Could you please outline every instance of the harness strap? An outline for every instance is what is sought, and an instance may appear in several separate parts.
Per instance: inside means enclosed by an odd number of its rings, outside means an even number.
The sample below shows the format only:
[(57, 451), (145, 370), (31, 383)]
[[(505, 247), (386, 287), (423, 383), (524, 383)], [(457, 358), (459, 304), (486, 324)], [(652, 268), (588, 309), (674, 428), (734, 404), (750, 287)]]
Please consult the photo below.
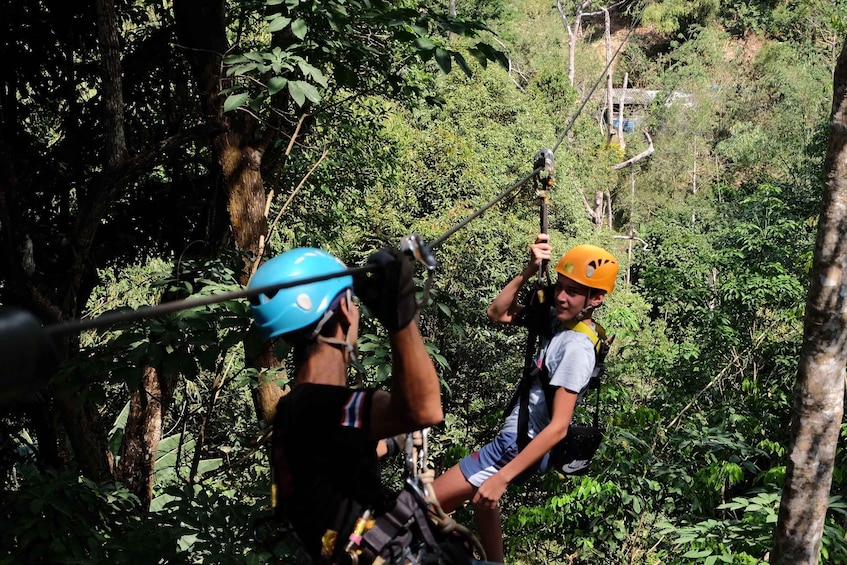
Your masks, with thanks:
[[(514, 394), (507, 407), (509, 413), (516, 404), (520, 406), (518, 417), (518, 432), (517, 443), (519, 450), (523, 450), (530, 441), (529, 434), (529, 399), (531, 387), (535, 379), (539, 380), (543, 388), (548, 409), (552, 415), (552, 403), (554, 390), (549, 383), (549, 376), (543, 358), (539, 366), (531, 355), (530, 350), (534, 350), (539, 336), (537, 331), (530, 327), (530, 332), (524, 369), (522, 377)], [(607, 337), (605, 329), (597, 322), (594, 329), (582, 321), (571, 320), (562, 324), (566, 329), (579, 332), (585, 335), (590, 339), (595, 350), (595, 366), (586, 388), (596, 390), (595, 406), (593, 418), (594, 427), (598, 427), (599, 421), (599, 396), (601, 379), (605, 371), (605, 359), (615, 336)]]
[(363, 539), (374, 553), (378, 555), (392, 543), (396, 543), (398, 539), (404, 537), (401, 532), (408, 529), (410, 537), (414, 537), (414, 529), (420, 534), (425, 544), (432, 549), (437, 548), (438, 544), (432, 532), (423, 508), (413, 493), (407, 489), (402, 491), (396, 500), (396, 504), (392, 510), (378, 517), (372, 528), (365, 532)]
[(567, 322), (563, 322), (563, 326), (570, 330), (579, 332), (589, 337), (595, 347), (595, 351), (599, 352), (601, 341), (605, 341), (606, 337), (606, 333), (604, 328), (600, 324), (595, 322), (595, 328), (593, 329), (588, 325), (581, 321), (572, 320)]

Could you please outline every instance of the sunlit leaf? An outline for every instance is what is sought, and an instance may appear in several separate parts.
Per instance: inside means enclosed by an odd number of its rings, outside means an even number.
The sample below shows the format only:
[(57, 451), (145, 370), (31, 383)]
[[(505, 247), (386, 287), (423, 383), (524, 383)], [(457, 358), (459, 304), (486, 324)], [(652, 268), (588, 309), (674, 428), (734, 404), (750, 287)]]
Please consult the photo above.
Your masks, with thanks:
[(285, 28), (291, 21), (291, 19), (280, 15), (277, 15), (269, 24), (269, 32), (273, 33), (281, 30)]
[(292, 32), (297, 38), (302, 40), (306, 35), (308, 31), (308, 27), (305, 21), (301, 19), (296, 19), (291, 25)]
[(234, 94), (227, 97), (224, 103), (224, 111), (226, 112), (231, 111), (243, 105), (249, 98), (249, 94), (245, 92)]
[(275, 94), (284, 88), (288, 82), (286, 78), (276, 76), (271, 78), (268, 83), (268, 90), (271, 95)]
[(320, 100), (320, 94), (314, 86), (304, 81), (289, 81), (288, 86), (289, 92), (294, 100), (299, 106), (303, 106), (307, 97), (312, 103), (318, 103)]

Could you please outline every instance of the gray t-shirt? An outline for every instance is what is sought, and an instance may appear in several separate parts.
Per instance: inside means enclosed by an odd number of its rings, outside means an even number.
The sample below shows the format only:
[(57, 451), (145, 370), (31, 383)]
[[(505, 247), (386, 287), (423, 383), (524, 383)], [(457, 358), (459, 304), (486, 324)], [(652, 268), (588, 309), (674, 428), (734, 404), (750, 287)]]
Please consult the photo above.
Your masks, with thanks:
[[(553, 386), (562, 387), (570, 391), (580, 394), (580, 401), (585, 391), (595, 366), (596, 358), (594, 346), (590, 338), (582, 332), (571, 330), (564, 330), (555, 334), (547, 345), (541, 356), (550, 376), (550, 382)], [(529, 435), (531, 439), (549, 424), (551, 419), (540, 382), (536, 379), (531, 388), (529, 398)], [(520, 404), (519, 402), (507, 417), (502, 432), (517, 433)]]

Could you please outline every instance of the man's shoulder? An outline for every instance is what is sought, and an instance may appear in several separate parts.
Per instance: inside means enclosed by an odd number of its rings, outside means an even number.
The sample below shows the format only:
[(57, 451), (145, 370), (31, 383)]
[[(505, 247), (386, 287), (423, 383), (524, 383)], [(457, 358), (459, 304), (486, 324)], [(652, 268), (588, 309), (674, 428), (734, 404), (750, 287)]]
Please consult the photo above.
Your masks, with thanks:
[(279, 400), (276, 419), (278, 423), (296, 421), (302, 424), (308, 422), (314, 425), (331, 422), (346, 428), (366, 428), (367, 415), (369, 411), (374, 390), (365, 388), (355, 389), (347, 387), (309, 383), (301, 383)]

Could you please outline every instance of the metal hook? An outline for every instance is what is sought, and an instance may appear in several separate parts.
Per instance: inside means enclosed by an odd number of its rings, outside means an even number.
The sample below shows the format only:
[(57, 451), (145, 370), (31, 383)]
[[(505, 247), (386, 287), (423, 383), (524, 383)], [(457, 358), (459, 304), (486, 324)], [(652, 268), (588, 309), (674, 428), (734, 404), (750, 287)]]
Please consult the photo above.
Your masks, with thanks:
[[(539, 191), (545, 191), (552, 186), (555, 169), (555, 157), (553, 151), (549, 149), (541, 149), (536, 154), (534, 158), (533, 165), (536, 172), (534, 177), (536, 184), (539, 188)], [(543, 170), (547, 176), (542, 179), (541, 174)]]
[(418, 307), (423, 307), (427, 305), (429, 301), (429, 294), (435, 270), (437, 266), (437, 262), (431, 250), (420, 236), (416, 234), (411, 234), (402, 238), (400, 244), (400, 251), (414, 259), (425, 267), (427, 271), (427, 278), (424, 285), (423, 295)]

